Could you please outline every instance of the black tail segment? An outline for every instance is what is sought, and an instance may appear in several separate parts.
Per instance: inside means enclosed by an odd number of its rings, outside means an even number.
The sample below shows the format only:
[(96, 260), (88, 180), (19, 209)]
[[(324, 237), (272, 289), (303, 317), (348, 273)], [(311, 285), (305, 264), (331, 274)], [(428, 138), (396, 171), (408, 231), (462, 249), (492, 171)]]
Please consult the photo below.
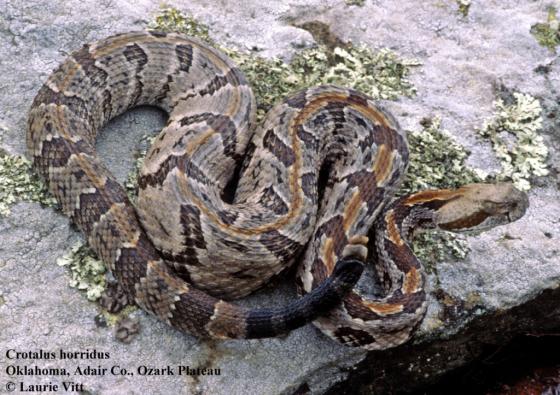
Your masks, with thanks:
[(312, 321), (337, 306), (358, 281), (364, 269), (364, 263), (354, 258), (345, 258), (338, 261), (331, 275), (319, 286), (312, 291), (296, 301), (284, 307), (276, 309), (265, 309), (253, 310), (248, 313), (246, 325), (246, 338), (259, 338), (274, 337), (300, 327)]

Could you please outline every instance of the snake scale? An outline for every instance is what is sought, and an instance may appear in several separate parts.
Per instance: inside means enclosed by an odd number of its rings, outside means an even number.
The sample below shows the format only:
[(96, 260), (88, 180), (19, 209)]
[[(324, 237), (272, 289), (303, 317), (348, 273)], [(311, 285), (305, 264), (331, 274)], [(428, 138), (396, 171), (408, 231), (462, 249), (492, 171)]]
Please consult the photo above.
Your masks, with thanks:
[[(129, 299), (172, 326), (202, 338), (257, 338), (275, 336), (313, 321), (326, 334), (347, 345), (379, 350), (406, 342), (422, 320), (427, 306), (422, 267), (407, 244), (417, 228), (437, 228), (455, 231), (481, 230), (515, 220), (523, 215), (528, 204), (527, 197), (509, 184), (471, 184), (455, 190), (428, 190), (390, 201), (408, 165), (407, 139), (392, 116), (359, 91), (332, 86), (319, 86), (298, 91), (275, 106), (260, 126), (255, 125), (255, 98), (244, 76), (225, 55), (194, 38), (151, 31), (120, 34), (91, 43), (72, 53), (49, 77), (36, 96), (28, 116), (27, 147), (34, 164), (69, 217), (87, 237), (88, 243), (112, 272)], [(97, 131), (112, 118), (137, 105), (158, 106), (170, 117), (148, 152), (140, 173), (137, 208), (130, 203), (122, 187), (99, 159), (94, 148)], [(297, 286), (302, 297), (282, 307), (256, 310), (241, 307), (225, 300), (244, 296), (261, 287), (275, 275), (298, 263)], [(380, 295), (363, 296), (355, 286), (367, 260), (372, 258)]]

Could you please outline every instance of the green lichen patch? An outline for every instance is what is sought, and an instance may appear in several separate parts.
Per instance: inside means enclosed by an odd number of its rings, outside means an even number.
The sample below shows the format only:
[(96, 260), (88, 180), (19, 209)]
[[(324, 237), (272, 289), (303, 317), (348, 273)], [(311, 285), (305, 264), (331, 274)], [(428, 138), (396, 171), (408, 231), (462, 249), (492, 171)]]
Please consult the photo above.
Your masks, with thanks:
[(443, 231), (437, 232), (423, 232), (416, 235), (412, 243), (412, 248), (415, 254), (418, 258), (425, 266), (427, 273), (435, 273), (437, 263), (444, 261), (455, 260), (464, 260), (470, 251), (470, 248), (465, 236)]
[(365, 0), (345, 0), (346, 5), (350, 6), (355, 5), (353, 6), (358, 6), (362, 7), (365, 3)]
[(553, 7), (549, 7), (548, 12), (547, 21), (543, 23), (536, 23), (531, 27), (530, 31), (540, 45), (546, 47), (552, 51), (555, 51), (557, 46), (560, 44), (560, 22), (557, 17), (557, 10)]
[(527, 94), (515, 92), (511, 104), (500, 98), (494, 102), (495, 110), (493, 116), (486, 120), (478, 132), (483, 137), (490, 140), (496, 155), (500, 161), (501, 170), (496, 176), (496, 180), (511, 180), (519, 190), (529, 190), (531, 186), (530, 180), (532, 176), (543, 176), (548, 174), (546, 161), (548, 150), (539, 132), (542, 127), (542, 107), (537, 99)]
[(17, 155), (12, 155), (0, 149), (0, 217), (9, 215), (11, 206), (20, 201), (25, 201), (38, 202), (44, 205), (51, 206), (56, 205), (56, 200), (50, 196), (46, 187), (34, 173), (31, 168), (31, 163), (25, 157)]
[[(398, 194), (404, 195), (425, 189), (454, 188), (466, 184), (481, 181), (481, 177), (476, 170), (469, 167), (466, 163), (469, 153), (465, 148), (458, 144), (448, 132), (441, 127), (441, 120), (439, 117), (421, 120), (421, 130), (408, 132), (410, 155), (409, 168)], [(469, 252), (468, 245), (463, 236), (443, 231), (417, 234), (413, 242), (413, 250), (420, 260), (425, 263), (428, 271), (432, 271), (436, 263), (448, 259), (464, 259)]]
[(408, 137), (410, 153), (410, 158), (408, 171), (401, 188), (399, 194), (413, 193), (423, 189), (455, 188), (465, 184), (482, 181), (481, 176), (478, 171), (467, 166), (466, 161), (470, 153), (462, 146), (445, 130), (441, 128), (441, 121), (439, 117), (421, 120), (421, 130), (408, 132)]
[(377, 99), (384, 99), (393, 100), (401, 96), (412, 96), (417, 92), (408, 79), (411, 67), (420, 65), (419, 61), (412, 59), (401, 59), (392, 51), (385, 49), (375, 52), (364, 46), (355, 46), (351, 45), (346, 48), (336, 47), (332, 52), (332, 56), (326, 65), (325, 59), (329, 56), (326, 48), (320, 47), (303, 51), (294, 58), (290, 65), (295, 75), (301, 75), (302, 81), (305, 86), (324, 84), (335, 84), (350, 87), (361, 91)]
[(420, 64), (416, 61), (400, 59), (396, 54), (386, 49), (376, 52), (362, 46), (350, 46), (346, 48), (337, 47), (332, 52), (325, 46), (319, 46), (315, 48), (306, 49), (297, 54), (288, 65), (280, 59), (267, 59), (250, 54), (242, 53), (224, 49), (244, 73), (251, 84), (257, 98), (258, 106), (257, 117), (259, 121), (273, 105), (298, 89), (325, 84), (334, 84), (353, 88), (361, 91), (375, 98), (388, 99), (395, 99), (400, 96), (411, 96), (415, 94), (415, 89), (408, 79), (411, 67)]
[(245, 53), (234, 51), (227, 49), (226, 52), (244, 73), (248, 80), (257, 99), (257, 119), (259, 123), (271, 107), (279, 100), (295, 90), (302, 87), (301, 77), (293, 73), (291, 67), (280, 59), (273, 58), (269, 59)]
[(102, 261), (99, 260), (91, 249), (82, 243), (76, 243), (71, 250), (62, 257), (57, 260), (57, 265), (68, 267), (71, 273), (71, 277), (70, 286), (86, 292), (88, 300), (94, 301), (100, 298), (105, 288), (105, 276), (106, 268)]
[(201, 23), (192, 17), (182, 14), (179, 10), (172, 8), (163, 8), (155, 18), (147, 27), (150, 29), (166, 32), (173, 32), (182, 33), (192, 37), (196, 37), (210, 44), (215, 45), (209, 35), (209, 28), (205, 24)]
[(464, 17), (468, 16), (469, 11), (471, 4), (471, 0), (456, 0), (458, 6), (458, 10)]
[(104, 309), (101, 313), (107, 324), (107, 325), (111, 327), (116, 325), (119, 321), (127, 317), (138, 309), (136, 306), (131, 305), (127, 305), (124, 309), (119, 312), (115, 314), (109, 312), (105, 310)]

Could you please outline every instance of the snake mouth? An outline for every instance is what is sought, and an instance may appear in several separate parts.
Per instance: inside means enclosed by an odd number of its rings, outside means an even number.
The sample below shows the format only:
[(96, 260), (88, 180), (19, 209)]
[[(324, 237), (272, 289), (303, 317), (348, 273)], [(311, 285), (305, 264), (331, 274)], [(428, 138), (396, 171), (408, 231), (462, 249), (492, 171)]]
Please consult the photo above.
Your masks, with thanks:
[(496, 206), (496, 210), (498, 213), (502, 213), (505, 218), (504, 222), (509, 223), (514, 222), (523, 217), (527, 210), (529, 206), (529, 202), (527, 194), (524, 192), (512, 187), (511, 192), (504, 201), (494, 202)]
[(439, 227), (444, 230), (450, 231), (461, 232), (467, 231), (475, 229), (482, 224), (488, 219), (490, 215), (486, 211), (481, 210), (469, 215), (450, 222), (444, 223), (439, 224)]

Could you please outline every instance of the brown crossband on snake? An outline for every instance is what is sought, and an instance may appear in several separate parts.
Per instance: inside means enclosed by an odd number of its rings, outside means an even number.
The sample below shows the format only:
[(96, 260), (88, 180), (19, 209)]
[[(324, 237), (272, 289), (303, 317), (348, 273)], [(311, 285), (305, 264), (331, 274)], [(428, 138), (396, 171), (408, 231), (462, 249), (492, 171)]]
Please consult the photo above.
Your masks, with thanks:
[[(27, 144), (33, 163), (68, 216), (86, 235), (88, 243), (112, 272), (130, 300), (174, 327), (197, 336), (219, 338), (255, 338), (275, 336), (313, 321), (328, 335), (345, 344), (381, 350), (407, 341), (427, 311), (423, 269), (407, 244), (416, 228), (439, 228), (452, 231), (479, 230), (517, 220), (526, 211), (527, 197), (508, 184), (473, 184), (454, 190), (426, 190), (389, 203), (408, 165), (407, 139), (392, 116), (359, 91), (332, 86), (320, 86), (299, 91), (275, 106), (260, 126), (255, 125), (255, 98), (243, 75), (225, 55), (193, 38), (157, 32), (135, 32), (117, 35), (86, 45), (74, 53), (51, 74), (35, 98), (29, 114)], [(137, 105), (152, 105), (163, 109), (170, 117), (149, 151), (140, 174), (137, 208), (131, 204), (122, 188), (99, 159), (94, 148), (97, 131), (112, 118)], [(258, 310), (245, 309), (224, 300), (246, 296), (295, 263), (299, 265), (297, 284), (303, 296), (283, 307)], [(382, 294), (365, 297), (354, 287), (368, 258), (372, 260)]]

